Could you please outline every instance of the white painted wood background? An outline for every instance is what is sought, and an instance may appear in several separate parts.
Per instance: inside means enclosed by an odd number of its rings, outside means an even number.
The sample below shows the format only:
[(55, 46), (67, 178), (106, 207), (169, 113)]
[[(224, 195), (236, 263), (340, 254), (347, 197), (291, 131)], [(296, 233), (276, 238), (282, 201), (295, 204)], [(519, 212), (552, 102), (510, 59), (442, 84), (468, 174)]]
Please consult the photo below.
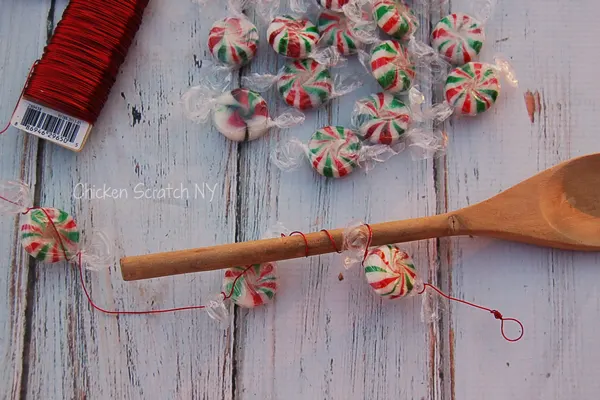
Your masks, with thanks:
[[(203, 311), (171, 315), (114, 318), (93, 312), (85, 301), (73, 266), (40, 264), (25, 256), (17, 242), (17, 218), (2, 215), (0, 249), (0, 397), (6, 399), (484, 399), (596, 399), (600, 386), (596, 371), (600, 355), (595, 334), (600, 327), (600, 257), (477, 238), (454, 238), (407, 244), (424, 275), (458, 297), (492, 306), (523, 321), (527, 332), (521, 343), (509, 344), (500, 339), (497, 322), (488, 314), (453, 305), (438, 323), (428, 326), (420, 321), (420, 299), (388, 303), (375, 298), (357, 270), (344, 272), (345, 280), (337, 280), (341, 269), (337, 255), (282, 263), (282, 289), (273, 305), (251, 311), (235, 309), (225, 330), (218, 328)], [(186, 122), (177, 104), (181, 94), (198, 80), (203, 60), (209, 59), (205, 42), (214, 17), (199, 17), (197, 7), (189, 1), (152, 0), (140, 31), (106, 107), (84, 151), (78, 155), (12, 130), (0, 137), (0, 179), (22, 179), (34, 186), (37, 205), (58, 207), (74, 213), (85, 237), (95, 230), (105, 231), (117, 244), (114, 260), (122, 256), (255, 239), (277, 221), (300, 231), (343, 226), (353, 218), (373, 222), (437, 214), (483, 200), (548, 167), (574, 156), (600, 151), (597, 135), (600, 83), (596, 78), (600, 5), (592, 0), (501, 0), (487, 27), (488, 39), (482, 58), (489, 61), (497, 52), (509, 57), (520, 77), (520, 89), (506, 88), (496, 109), (476, 119), (453, 120), (447, 127), (450, 143), (446, 157), (434, 161), (414, 162), (405, 153), (365, 175), (361, 171), (342, 181), (324, 180), (307, 168), (283, 174), (268, 162), (269, 150), (280, 137), (293, 135), (307, 140), (316, 128), (329, 124), (347, 124), (354, 99), (378, 90), (373, 80), (357, 92), (309, 115), (305, 125), (246, 144), (231, 144), (213, 130)], [(2, 0), (0, 18), (0, 121), (7, 121), (32, 63), (38, 56), (68, 1), (64, 0)], [(109, 270), (87, 274), (94, 299), (107, 307), (136, 309), (201, 304), (218, 292), (222, 274), (218, 272), (132, 283), (122, 282), (116, 263)], [(133, 200), (132, 191), (139, 182), (150, 188), (200, 184), (216, 187), (214, 198), (179, 200)], [(74, 200), (71, 193), (78, 183), (128, 189), (129, 199)], [(429, 36), (431, 26), (450, 10), (470, 12), (470, 0), (456, 0), (447, 5), (421, 7), (421, 39)], [(259, 59), (241, 73), (276, 71), (284, 63), (263, 42)], [(540, 104), (531, 123), (522, 97), (525, 91), (539, 92)], [(283, 107), (276, 95), (266, 97), (275, 113)], [(441, 100), (440, 87), (424, 87), (425, 93)]]

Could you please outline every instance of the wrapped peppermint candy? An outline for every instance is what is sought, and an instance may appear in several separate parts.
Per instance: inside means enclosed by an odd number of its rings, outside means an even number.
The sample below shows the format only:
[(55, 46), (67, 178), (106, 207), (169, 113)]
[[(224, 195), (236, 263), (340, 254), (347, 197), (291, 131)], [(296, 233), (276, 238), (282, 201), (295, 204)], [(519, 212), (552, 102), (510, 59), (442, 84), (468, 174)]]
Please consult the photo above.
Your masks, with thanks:
[(485, 34), (484, 25), (493, 13), (496, 0), (475, 0), (471, 6), (472, 10), (470, 15), (460, 12), (453, 13), (443, 18), (435, 27), (432, 34), (432, 46), (448, 61), (453, 65), (460, 66), (470, 62), (476, 60), (481, 51), (485, 41)]
[(66, 212), (60, 209), (45, 207), (33, 207), (31, 193), (29, 187), (22, 182), (11, 181), (7, 182), (0, 182), (0, 214), (21, 214), (20, 233), (20, 239), (23, 249), (36, 260), (46, 263), (71, 262), (82, 262), (90, 269), (96, 269), (107, 263), (111, 256), (111, 246), (106, 236), (100, 232), (96, 232), (91, 235), (87, 245), (83, 245), (80, 231), (74, 218)]
[(328, 46), (335, 46), (340, 53), (344, 55), (349, 55), (356, 54), (359, 49), (363, 47), (363, 43), (360, 39), (365, 29), (367, 29), (352, 23), (343, 13), (325, 10), (318, 16), (317, 27), (321, 36), (320, 42)]
[(282, 170), (293, 170), (298, 168), (308, 159), (316, 172), (323, 176), (330, 178), (341, 178), (350, 174), (360, 166), (370, 170), (375, 162), (382, 162), (396, 154), (394, 150), (388, 146), (380, 145), (371, 146), (363, 145), (355, 132), (341, 126), (327, 126), (318, 130), (306, 144), (297, 139), (293, 138), (281, 143), (276, 147), (271, 155), (272, 162)]
[(419, 26), (418, 20), (415, 14), (403, 0), (349, 0), (343, 7), (343, 11), (351, 20), (360, 25), (367, 25), (376, 24), (385, 33), (395, 39), (400, 40), (407, 40), (413, 37)]
[(420, 292), (423, 288), (423, 282), (419, 280), (414, 263), (410, 255), (395, 245), (384, 245), (369, 250), (363, 264), (365, 277), (368, 283), (375, 292), (382, 297), (391, 300), (403, 298)]
[[(220, 18), (212, 25), (208, 38), (208, 48), (213, 57), (222, 65), (234, 70), (248, 64), (255, 56), (257, 52), (259, 43), (259, 34), (257, 28), (242, 12), (247, 8), (249, 0), (227, 0), (227, 16), (224, 11), (222, 3), (209, 0), (195, 0), (201, 7), (201, 11), (204, 15), (208, 14)], [(265, 13), (269, 14), (269, 10), (277, 7), (261, 7), (261, 11), (256, 14), (269, 18)], [(261, 4), (267, 1), (273, 2), (273, 0), (262, 0)]]
[(182, 97), (182, 102), (185, 114), (188, 119), (200, 124), (207, 123), (210, 118), (214, 126), (220, 133), (230, 140), (238, 142), (255, 140), (263, 136), (273, 127), (286, 128), (302, 123), (305, 115), (297, 111), (291, 110), (282, 114), (275, 118), (272, 117), (265, 99), (257, 92), (247, 89), (226, 90), (228, 84), (222, 82), (214, 84), (207, 78), (203, 83), (188, 90)]
[[(263, 92), (276, 84), (277, 90), (286, 104), (301, 110), (307, 110), (317, 108), (325, 104), (331, 100), (349, 93), (362, 86), (362, 81), (355, 75), (345, 75), (338, 73), (332, 74), (328, 67), (312, 59), (289, 61), (277, 75), (263, 74), (253, 74), (242, 78), (242, 85), (258, 92)], [(336, 51), (330, 48), (332, 52)]]
[(267, 31), (267, 36), (269, 43), (277, 53), (285, 57), (296, 59), (300, 59), (309, 58), (317, 48), (320, 37), (318, 29), (308, 18), (289, 15), (282, 15), (273, 19), (270, 24)]
[(442, 122), (448, 115), (436, 115), (430, 116), (431, 112), (423, 112), (421, 109), (425, 99), (423, 95), (414, 87), (410, 92), (406, 102), (389, 93), (383, 92), (371, 95), (356, 102), (352, 115), (352, 125), (360, 139), (372, 145), (392, 145), (395, 151), (399, 152), (408, 147), (414, 158), (429, 158), (444, 151), (446, 147), (446, 136), (440, 131), (433, 130), (429, 128), (432, 122)]
[(342, 10), (343, 6), (349, 2), (351, 0), (316, 0), (318, 4), (322, 7), (332, 11), (340, 13)]
[(446, 102), (432, 109), (432, 117), (437, 119), (437, 115), (444, 115), (452, 112), (462, 116), (476, 116), (489, 110), (496, 103), (501, 91), (501, 78), (514, 87), (518, 87), (518, 82), (515, 72), (507, 61), (497, 56), (494, 64), (478, 62), (471, 62), (456, 68), (449, 73), (447, 77), (444, 91)]
[(225, 273), (223, 285), (223, 289), (225, 293), (232, 292), (231, 301), (236, 305), (246, 308), (252, 308), (266, 304), (274, 298), (279, 286), (276, 263), (264, 263), (248, 266), (229, 268)]
[(373, 0), (373, 16), (380, 28), (388, 35), (400, 40), (408, 38), (415, 33), (419, 26), (419, 22), (415, 14), (403, 0)]
[[(280, 287), (280, 282), (277, 264), (273, 262), (257, 264), (235, 267), (227, 269), (224, 274), (222, 289), (223, 291), (209, 302), (206, 310), (209, 316), (214, 319), (219, 321), (223, 321), (227, 320), (229, 314), (228, 309), (228, 303), (230, 302), (242, 308), (254, 308), (260, 306), (265, 305), (273, 300)], [(287, 236), (290, 232), (279, 223), (272, 227), (262, 235), (261, 239), (279, 238), (283, 236)]]

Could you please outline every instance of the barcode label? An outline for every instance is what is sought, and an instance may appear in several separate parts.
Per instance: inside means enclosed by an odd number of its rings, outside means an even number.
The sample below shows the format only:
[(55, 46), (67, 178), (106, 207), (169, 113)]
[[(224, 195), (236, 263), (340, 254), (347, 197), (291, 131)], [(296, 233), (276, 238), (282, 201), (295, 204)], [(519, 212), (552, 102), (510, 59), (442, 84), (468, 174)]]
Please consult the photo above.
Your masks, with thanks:
[(12, 120), (12, 125), (22, 130), (74, 150), (79, 151), (83, 145), (91, 126), (89, 123), (66, 115), (27, 100), (21, 99)]

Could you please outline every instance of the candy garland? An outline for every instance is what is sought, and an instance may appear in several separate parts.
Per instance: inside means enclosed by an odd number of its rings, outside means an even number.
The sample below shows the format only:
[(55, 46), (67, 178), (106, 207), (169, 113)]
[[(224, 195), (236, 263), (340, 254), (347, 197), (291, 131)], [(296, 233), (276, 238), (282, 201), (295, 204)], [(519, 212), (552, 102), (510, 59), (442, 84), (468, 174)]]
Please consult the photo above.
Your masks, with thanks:
[(256, 54), (259, 43), (259, 35), (256, 26), (246, 18), (242, 17), (226, 17), (214, 23), (209, 33), (208, 46), (211, 53), (214, 57), (224, 64), (236, 68), (238, 68), (247, 64), (253, 59)]
[[(272, 300), (278, 288), (279, 280), (275, 263), (268, 263), (232, 268), (226, 271), (223, 284), (223, 290), (216, 299), (211, 301), (206, 305), (190, 306), (155, 310), (135, 311), (126, 311), (108, 310), (95, 304), (87, 288), (82, 267), (86, 263), (92, 264), (93, 259), (103, 259), (97, 255), (89, 254), (80, 247), (80, 232), (74, 219), (69, 213), (55, 208), (37, 207), (29, 207), (24, 205), (24, 197), (13, 200), (0, 194), (0, 201), (15, 207), (23, 218), (20, 228), (20, 236), (23, 249), (38, 261), (46, 263), (71, 262), (76, 263), (79, 270), (80, 282), (85, 295), (91, 307), (103, 313), (111, 315), (140, 315), (168, 313), (187, 310), (205, 309), (213, 319), (223, 319), (227, 317), (227, 311), (224, 304), (225, 300), (231, 300), (235, 304), (242, 307), (251, 308), (265, 304)], [(16, 182), (0, 183), (1, 188), (28, 194), (28, 188), (23, 184)], [(102, 245), (108, 247), (108, 242)]]
[[(22, 236), (22, 245), (27, 252), (41, 261), (52, 263), (63, 261), (77, 261), (82, 288), (91, 307), (101, 312), (112, 315), (137, 315), (158, 314), (197, 309), (205, 309), (212, 318), (221, 320), (227, 318), (227, 310), (224, 303), (227, 299), (242, 307), (251, 308), (265, 304), (272, 300), (279, 287), (277, 269), (274, 263), (258, 264), (227, 269), (223, 283), (224, 291), (219, 294), (218, 298), (204, 305), (141, 311), (121, 311), (104, 309), (93, 302), (86, 285), (83, 273), (84, 253), (78, 246), (80, 238), (75, 221), (68, 213), (54, 208), (28, 207), (23, 205), (28, 197), (26, 187), (19, 183), (0, 184), (0, 187), (17, 193), (15, 201), (0, 194), (0, 200), (16, 208), (23, 216), (27, 217), (21, 226)], [(403, 298), (414, 293), (423, 294), (429, 288), (445, 298), (491, 312), (501, 323), (501, 331), (504, 338), (512, 342), (520, 340), (524, 334), (524, 328), (521, 322), (513, 318), (504, 318), (500, 312), (444, 294), (440, 289), (419, 280), (414, 263), (408, 253), (393, 245), (386, 245), (371, 249), (373, 232), (369, 224), (354, 224), (344, 232), (344, 250), (351, 253), (345, 260), (356, 260), (354, 253), (364, 253), (361, 264), (367, 281), (376, 293), (383, 297), (391, 300)], [(508, 321), (515, 322), (521, 327), (521, 334), (516, 338), (508, 338), (504, 332), (504, 324)], [(341, 253), (333, 237), (327, 230), (323, 230), (327, 235), (335, 251)], [(343, 136), (347, 133), (342, 129), (335, 133), (325, 129), (328, 136)], [(310, 254), (307, 240), (303, 232), (293, 232), (289, 235), (299, 234), (303, 237), (306, 245), (306, 257)], [(351, 262), (346, 264), (347, 269), (352, 266)], [(31, 243), (38, 243), (38, 246), (31, 247)], [(38, 251), (45, 247), (45, 252)]]
[(274, 19), (269, 26), (267, 32), (268, 42), (278, 54), (286, 57), (298, 59), (306, 58), (315, 50), (320, 37), (317, 27), (309, 19), (298, 18), (288, 15), (283, 15)]

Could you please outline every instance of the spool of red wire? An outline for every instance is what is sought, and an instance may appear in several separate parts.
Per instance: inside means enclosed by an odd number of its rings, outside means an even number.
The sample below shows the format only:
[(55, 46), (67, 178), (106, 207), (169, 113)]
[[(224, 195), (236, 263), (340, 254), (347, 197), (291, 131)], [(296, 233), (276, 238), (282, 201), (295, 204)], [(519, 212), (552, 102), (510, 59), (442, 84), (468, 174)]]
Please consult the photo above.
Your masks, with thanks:
[[(34, 65), (23, 91), (22, 99), (43, 107), (28, 109), (18, 106), (13, 119), (13, 125), (47, 139), (53, 139), (52, 134), (45, 138), (45, 133), (54, 134), (54, 139), (67, 135), (66, 139), (72, 139), (78, 122), (80, 128), (83, 121), (91, 125), (96, 122), (114, 84), (116, 77), (142, 21), (142, 17), (149, 0), (71, 0), (49, 43), (46, 47), (42, 58)], [(46, 107), (63, 115), (48, 115)], [(68, 144), (64, 139), (57, 141), (61, 144)], [(76, 149), (77, 150), (84, 146), (82, 141)]]

